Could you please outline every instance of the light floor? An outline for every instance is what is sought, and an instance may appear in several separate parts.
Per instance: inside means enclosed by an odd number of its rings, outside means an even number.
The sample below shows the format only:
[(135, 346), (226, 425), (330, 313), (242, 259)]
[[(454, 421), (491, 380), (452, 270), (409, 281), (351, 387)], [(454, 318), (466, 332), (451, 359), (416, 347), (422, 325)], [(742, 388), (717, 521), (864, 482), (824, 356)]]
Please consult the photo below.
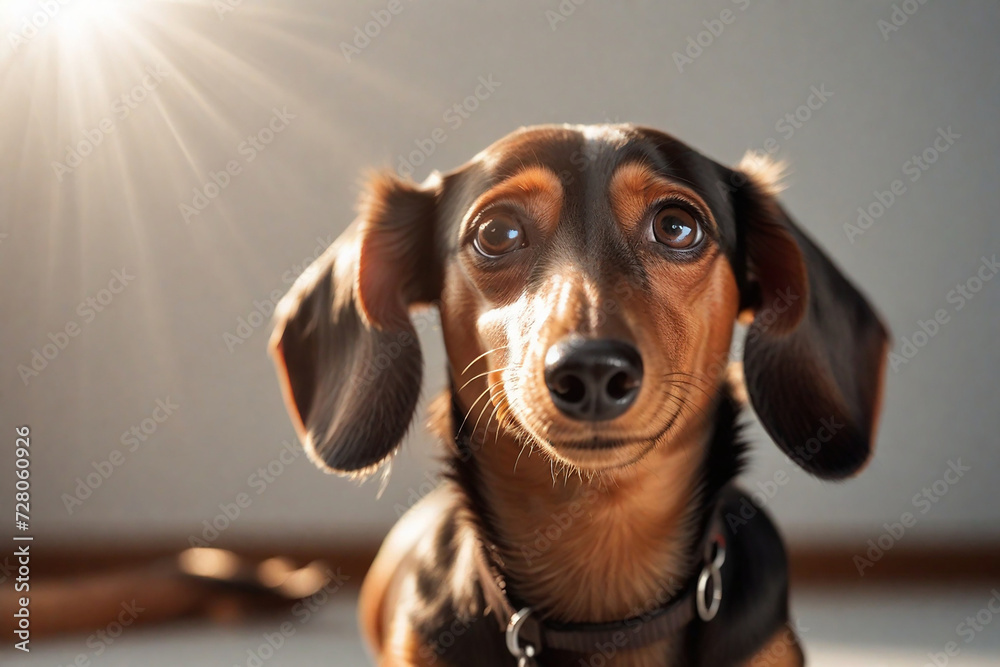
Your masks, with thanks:
[[(996, 667), (1000, 666), (1000, 614), (993, 615), (986, 607), (993, 593), (988, 586), (949, 592), (934, 590), (890, 594), (885, 591), (800, 591), (793, 600), (793, 612), (812, 667)], [(0, 665), (25, 665), (70, 666), (83, 654), (92, 667), (110, 666), (145, 667), (238, 667), (360, 666), (370, 664), (355, 628), (353, 598), (333, 599), (304, 624), (291, 617), (295, 630), (276, 651), (251, 652), (266, 644), (264, 635), (277, 631), (283, 619), (230, 628), (192, 624), (130, 629), (98, 656), (85, 637), (72, 637), (36, 646), (29, 656), (9, 649), (9, 638), (0, 652)], [(980, 615), (976, 631), (969, 625), (958, 627), (967, 617)], [(944, 654), (948, 642), (956, 642), (959, 653), (950, 657)]]

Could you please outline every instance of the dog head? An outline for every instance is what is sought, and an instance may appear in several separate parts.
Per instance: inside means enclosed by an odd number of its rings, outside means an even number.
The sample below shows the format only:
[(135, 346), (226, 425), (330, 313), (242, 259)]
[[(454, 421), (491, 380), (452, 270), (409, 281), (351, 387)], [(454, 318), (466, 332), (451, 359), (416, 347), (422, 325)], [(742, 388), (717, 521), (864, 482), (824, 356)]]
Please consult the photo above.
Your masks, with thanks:
[(626, 125), (528, 127), (505, 137), (456, 170), (418, 186), (386, 174), (372, 178), (355, 222), (299, 279), (279, 306), (272, 347), (292, 417), (313, 459), (331, 471), (352, 474), (370, 473), (395, 450), (412, 420), (421, 385), (422, 359), (410, 310), (434, 305), (440, 312), (452, 384), (472, 430), (498, 428), (537, 445), (553, 460), (583, 470), (605, 470), (631, 464), (690, 429), (704, 428), (725, 377), (735, 320), (750, 321), (742, 355), (747, 391), (758, 416), (775, 442), (811, 474), (837, 479), (857, 472), (870, 457), (876, 425), (887, 342), (886, 331), (865, 299), (788, 216), (775, 198), (775, 178), (768, 162), (750, 158), (731, 170), (659, 131)]

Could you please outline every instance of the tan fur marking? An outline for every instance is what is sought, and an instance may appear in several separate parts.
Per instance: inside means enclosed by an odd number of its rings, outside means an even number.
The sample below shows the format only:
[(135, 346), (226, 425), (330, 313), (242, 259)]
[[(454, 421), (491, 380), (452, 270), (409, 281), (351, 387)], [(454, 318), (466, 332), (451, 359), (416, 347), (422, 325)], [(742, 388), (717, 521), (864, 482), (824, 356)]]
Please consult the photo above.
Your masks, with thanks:
[[(439, 490), (431, 493), (418, 503), (393, 527), (379, 551), (363, 582), (359, 598), (359, 620), (363, 634), (372, 653), (390, 662), (379, 662), (388, 665), (418, 665), (423, 663), (412, 659), (418, 648), (407, 619), (399, 619), (396, 614), (401, 596), (408, 595), (404, 582), (416, 563), (421, 539), (434, 531), (428, 529), (435, 521), (439, 521), (444, 509), (451, 501), (445, 491)], [(407, 661), (399, 661), (408, 656)]]
[(795, 634), (789, 627), (782, 627), (773, 635), (764, 648), (752, 657), (749, 661), (745, 662), (743, 667), (803, 667), (805, 663), (803, 654)]
[(386, 651), (378, 657), (377, 664), (381, 667), (429, 667), (441, 663), (434, 654), (426, 655), (426, 651), (421, 651), (422, 644), (411, 627), (403, 623), (397, 625), (397, 635)]
[(658, 175), (648, 166), (642, 163), (630, 162), (618, 168), (611, 179), (608, 191), (614, 213), (620, 224), (628, 228), (642, 223), (650, 205), (658, 200), (676, 198), (686, 201), (699, 209), (706, 219), (711, 221), (710, 209), (700, 197), (691, 190)]
[(549, 169), (538, 166), (529, 166), (503, 181), (479, 197), (471, 208), (470, 219), (488, 206), (506, 201), (521, 205), (536, 223), (549, 228), (554, 227), (558, 220), (562, 204), (563, 192), (562, 184), (557, 175)]

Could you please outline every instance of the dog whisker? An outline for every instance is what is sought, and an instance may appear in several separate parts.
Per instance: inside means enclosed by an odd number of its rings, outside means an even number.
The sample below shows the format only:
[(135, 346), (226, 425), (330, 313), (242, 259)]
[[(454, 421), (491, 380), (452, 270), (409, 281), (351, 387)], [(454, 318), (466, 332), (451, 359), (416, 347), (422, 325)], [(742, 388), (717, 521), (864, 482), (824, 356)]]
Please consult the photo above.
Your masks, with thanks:
[(502, 368), (494, 369), (481, 373), (471, 378), (456, 391), (460, 391), (465, 388), (469, 384), (477, 379), (488, 375), (493, 372), (501, 372), (511, 370), (514, 366), (507, 366)]
[(507, 404), (505, 395), (497, 407), (498, 419), (495, 435), (495, 446), (498, 446), (499, 436), (500, 432), (505, 429), (509, 412), (509, 408), (505, 407)]
[(464, 376), (475, 363), (484, 357), (492, 353), (509, 347), (509, 345), (503, 345), (498, 347), (494, 348), (483, 353), (474, 358), (465, 368), (461, 373), (460, 377)]
[[(490, 415), (487, 420), (483, 433), (484, 443), (487, 439), (490, 426), (500, 406), (495, 405)], [(499, 433), (499, 424), (497, 424), (497, 433)]]
[(499, 435), (505, 423), (508, 412), (507, 405), (507, 396), (502, 382), (499, 382), (500, 387), (494, 396), (492, 389), (498, 387), (495, 383), (491, 389), (491, 401), (494, 403), (495, 407), (488, 421), (484, 434), (484, 438), (488, 437), (489, 425), (494, 416), (498, 416), (495, 434), (495, 447), (499, 440)]
[(715, 394), (717, 390), (717, 383), (703, 376), (695, 374), (675, 371), (661, 376), (662, 381), (675, 382), (681, 381), (676, 378), (681, 378), (701, 388), (709, 390), (707, 393)]
[(686, 408), (694, 413), (698, 416), (707, 420), (708, 416), (701, 408), (688, 402), (685, 397), (673, 394), (668, 391), (666, 394), (669, 397), (674, 399), (678, 404), (678, 411)]
[(674, 378), (670, 380), (670, 384), (697, 390), (701, 392), (707, 399), (712, 400), (714, 399), (715, 395), (702, 387), (694, 383)]
[[(492, 390), (503, 382), (499, 379), (498, 381), (489, 386), (486, 391), (489, 395), (489, 399), (484, 405), (480, 412), (480, 414), (474, 427), (472, 432), (474, 436), (478, 431), (478, 426), (487, 407), (491, 405), (495, 405), (493, 402), (493, 397)], [(484, 442), (487, 435), (487, 432), (484, 432)], [(487, 423), (487, 431), (488, 429), (488, 422)]]
[(472, 411), (482, 398), (486, 396), (489, 392), (492, 387), (492, 385), (482, 392), (472, 404), (466, 414), (460, 426), (459, 427), (458, 432), (462, 432), (462, 431), (470, 416)]
[(708, 378), (703, 375), (680, 371), (674, 371), (664, 374), (662, 379), (669, 379), (675, 376), (685, 377), (699, 382), (709, 387), (713, 386), (713, 382)]
[(527, 442), (523, 442), (521, 447), (517, 456), (513, 467), (513, 471), (516, 472), (518, 462), (519, 462), (520, 458), (528, 444)]

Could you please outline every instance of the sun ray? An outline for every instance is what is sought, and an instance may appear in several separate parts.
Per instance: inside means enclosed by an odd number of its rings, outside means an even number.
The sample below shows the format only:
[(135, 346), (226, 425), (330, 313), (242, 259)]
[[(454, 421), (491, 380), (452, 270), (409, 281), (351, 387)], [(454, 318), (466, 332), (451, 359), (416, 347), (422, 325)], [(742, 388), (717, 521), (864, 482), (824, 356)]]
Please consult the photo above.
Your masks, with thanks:
[[(317, 196), (300, 182), (308, 159), (334, 169), (339, 156), (357, 148), (365, 138), (344, 131), (339, 118), (352, 112), (347, 100), (324, 104), (306, 83), (319, 70), (332, 87), (346, 79), (361, 83), (373, 98), (435, 111), (440, 101), (417, 81), (403, 80), (362, 58), (348, 65), (339, 50), (337, 36), (349, 35), (353, 27), (284, 6), (277, 0), (242, 5), (223, 17), (210, 0), (76, 0), (44, 4), (33, 0), (0, 0), (0, 35), (15, 35), (0, 46), (0, 114), (7, 128), (0, 131), (0, 212), (3, 233), (31, 228), (45, 238), (46, 255), (37, 259), (42, 277), (33, 300), (39, 306), (29, 314), (42, 328), (65, 317), (66, 277), (77, 279), (71, 288), (82, 298), (94, 290), (94, 277), (123, 260), (141, 267), (142, 279), (136, 282), (135, 320), (121, 344), (134, 350), (155, 349), (155, 358), (143, 360), (151, 369), (184, 386), (178, 331), (171, 323), (188, 308), (205, 317), (231, 294), (265, 294), (285, 286), (280, 276), (262, 270), (274, 256), (266, 238), (248, 233), (247, 216), (272, 216), (283, 233), (295, 233), (294, 221), (282, 220), (282, 200)], [(249, 135), (268, 127), (274, 108), (286, 107), (297, 116), (291, 129), (251, 163), (239, 149)], [(246, 176), (232, 177), (226, 193), (212, 199), (188, 225), (179, 210), (230, 161), (238, 161)], [(172, 278), (180, 272), (207, 270), (212, 273), (204, 294), (176, 294)], [(274, 209), (250, 209), (239, 191), (248, 187), (264, 188)], [(103, 371), (95, 364), (82, 364), (78, 380), (82, 393)], [(218, 353), (221, 336), (206, 342), (203, 361)], [(163, 253), (163, 247), (184, 248), (182, 253)], [(59, 8), (39, 15), (41, 5)], [(156, 341), (154, 346), (140, 346), (142, 339)]]

